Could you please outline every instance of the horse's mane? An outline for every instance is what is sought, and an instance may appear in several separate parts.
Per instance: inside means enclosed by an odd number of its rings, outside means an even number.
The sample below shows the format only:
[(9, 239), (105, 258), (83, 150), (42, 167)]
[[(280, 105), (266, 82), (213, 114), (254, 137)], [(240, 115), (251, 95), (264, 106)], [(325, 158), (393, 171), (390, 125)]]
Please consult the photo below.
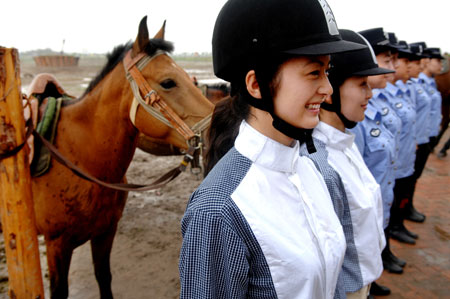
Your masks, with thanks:
[[(121, 45), (115, 47), (111, 52), (107, 54), (107, 62), (101, 71), (97, 75), (90, 83), (86, 89), (81, 97), (73, 101), (65, 101), (65, 106), (69, 104), (69, 105), (79, 101), (86, 95), (95, 88), (103, 78), (117, 66), (123, 59), (128, 50), (132, 48), (132, 42), (128, 42), (128, 43)], [(151, 56), (155, 54), (157, 50), (162, 50), (171, 53), (174, 48), (172, 43), (161, 39), (150, 39), (144, 50), (147, 55)]]

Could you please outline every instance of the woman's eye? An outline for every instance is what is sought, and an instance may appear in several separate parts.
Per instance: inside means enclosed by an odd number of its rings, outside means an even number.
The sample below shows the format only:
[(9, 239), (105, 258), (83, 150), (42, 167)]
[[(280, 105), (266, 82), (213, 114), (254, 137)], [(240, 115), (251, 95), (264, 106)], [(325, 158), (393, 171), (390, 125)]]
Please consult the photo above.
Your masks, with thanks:
[(163, 81), (159, 84), (165, 89), (170, 89), (176, 87), (176, 83), (172, 79), (168, 79)]
[(320, 71), (319, 70), (315, 70), (317, 71), (310, 72), (310, 75), (319, 76), (320, 75)]

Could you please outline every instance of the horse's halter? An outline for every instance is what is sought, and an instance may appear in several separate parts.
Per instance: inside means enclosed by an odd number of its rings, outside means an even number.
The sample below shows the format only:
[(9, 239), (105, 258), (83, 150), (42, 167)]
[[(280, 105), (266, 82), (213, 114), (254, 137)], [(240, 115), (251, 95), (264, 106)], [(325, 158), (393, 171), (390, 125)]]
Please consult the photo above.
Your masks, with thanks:
[[(129, 50), (125, 56), (123, 62), (127, 79), (129, 80), (134, 96), (130, 111), (130, 119), (135, 126), (135, 117), (139, 104), (149, 113), (157, 119), (175, 130), (184, 137), (189, 148), (188, 153), (192, 152), (191, 156), (196, 150), (201, 149), (201, 133), (209, 126), (211, 119), (211, 114), (201, 120), (191, 128), (174, 112), (149, 84), (140, 71), (154, 58), (165, 53), (164, 51), (157, 51), (154, 55), (150, 56), (144, 53), (140, 53), (134, 58), (131, 57), (131, 50)], [(141, 93), (145, 96), (143, 100)]]

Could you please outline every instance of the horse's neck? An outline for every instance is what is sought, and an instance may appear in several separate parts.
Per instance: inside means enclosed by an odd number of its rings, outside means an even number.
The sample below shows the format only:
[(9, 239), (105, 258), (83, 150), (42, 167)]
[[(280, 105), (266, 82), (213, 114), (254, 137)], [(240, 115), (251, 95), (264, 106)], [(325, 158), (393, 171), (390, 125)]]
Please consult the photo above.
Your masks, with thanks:
[(115, 67), (93, 90), (77, 103), (63, 108), (59, 125), (57, 142), (59, 147), (64, 148), (65, 152), (70, 154), (74, 159), (93, 174), (107, 179), (115, 179), (124, 175), (131, 161), (136, 147), (137, 131), (129, 120), (129, 104), (132, 93), (123, 70), (122, 63)]

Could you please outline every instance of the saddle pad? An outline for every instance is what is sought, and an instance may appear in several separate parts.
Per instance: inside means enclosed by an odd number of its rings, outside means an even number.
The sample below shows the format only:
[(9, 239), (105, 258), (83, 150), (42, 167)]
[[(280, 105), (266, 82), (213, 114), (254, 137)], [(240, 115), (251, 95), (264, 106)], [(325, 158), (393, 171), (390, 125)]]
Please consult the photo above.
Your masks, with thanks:
[[(43, 114), (42, 118), (38, 124), (36, 130), (38, 133), (50, 142), (53, 143), (56, 133), (57, 122), (58, 122), (63, 96), (57, 99), (53, 97), (49, 97), (47, 105)], [(44, 147), (40, 141), (35, 139), (34, 146), (34, 156), (33, 160), (31, 164), (31, 176), (37, 177), (45, 173), (49, 169), (51, 162), (51, 155), (49, 150), (45, 147)]]

